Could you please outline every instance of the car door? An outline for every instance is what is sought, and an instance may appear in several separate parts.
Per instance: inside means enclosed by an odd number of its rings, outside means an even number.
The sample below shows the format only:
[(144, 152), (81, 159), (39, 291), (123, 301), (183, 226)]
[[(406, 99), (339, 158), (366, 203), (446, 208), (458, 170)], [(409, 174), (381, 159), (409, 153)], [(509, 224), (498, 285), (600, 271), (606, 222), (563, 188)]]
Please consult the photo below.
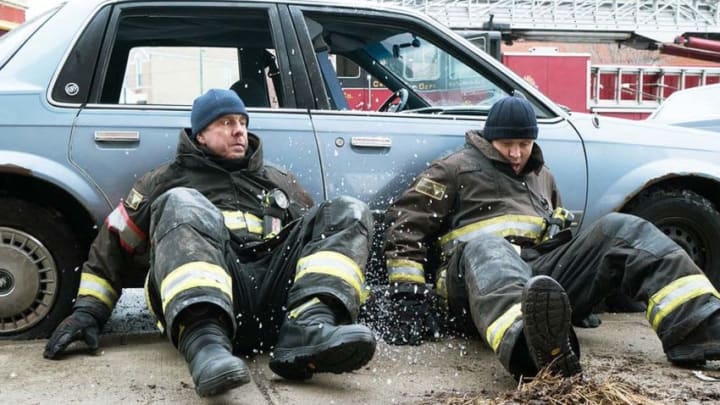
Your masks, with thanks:
[[(583, 145), (575, 130), (550, 102), (495, 62), (489, 62), (490, 57), (472, 49), (441, 27), (419, 16), (385, 11), (304, 6), (289, 9), (299, 34), (304, 58), (309, 71), (315, 70), (313, 87), (319, 104), (311, 110), (311, 118), (318, 140), (328, 196), (348, 194), (369, 202), (372, 208), (383, 211), (431, 161), (462, 146), (466, 130), (482, 128), (488, 111), (493, 102), (509, 94), (521, 93), (534, 104), (541, 129), (538, 141), (543, 148), (547, 163), (556, 175), (566, 206), (578, 214), (584, 210), (587, 186), (587, 177)], [(338, 73), (328, 66), (327, 59), (334, 69), (340, 57), (352, 60), (392, 92), (398, 92), (398, 100), (406, 93), (405, 108), (397, 112), (390, 102), (380, 111), (363, 111), (347, 99), (357, 93), (338, 91)], [(379, 105), (384, 100), (370, 100)]]
[[(266, 162), (293, 171), (317, 201), (324, 195), (318, 152), (308, 112), (298, 109), (285, 41), (275, 4), (204, 2), (182, 2), (127, 3), (113, 8), (106, 18), (104, 40), (98, 47), (98, 61), (89, 91), (88, 100), (76, 118), (72, 134), (70, 159), (88, 175), (105, 195), (110, 207), (126, 195), (132, 184), (147, 171), (174, 158), (180, 129), (190, 126), (189, 116), (193, 99), (211, 88), (232, 88), (243, 96), (249, 109), (249, 129), (263, 140)], [(70, 79), (54, 84), (61, 92), (69, 87)]]

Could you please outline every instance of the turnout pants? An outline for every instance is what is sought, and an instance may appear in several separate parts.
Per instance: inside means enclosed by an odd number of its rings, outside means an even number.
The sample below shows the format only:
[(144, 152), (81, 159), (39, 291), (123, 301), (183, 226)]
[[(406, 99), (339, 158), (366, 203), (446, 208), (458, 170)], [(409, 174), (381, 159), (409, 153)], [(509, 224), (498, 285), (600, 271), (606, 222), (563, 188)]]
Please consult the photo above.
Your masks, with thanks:
[(549, 275), (559, 282), (566, 291), (572, 306), (574, 319), (583, 319), (592, 312), (593, 307), (609, 295), (619, 290), (638, 301), (648, 303), (647, 318), (660, 339), (665, 350), (678, 343), (694, 328), (720, 308), (720, 300), (717, 292), (708, 279), (681, 248), (649, 222), (631, 215), (612, 213), (602, 218), (569, 242), (525, 262), (509, 242), (497, 236), (485, 235), (468, 242), (450, 258), (447, 277), (448, 300), (451, 314), (459, 316), (469, 312), (473, 325), (498, 356), (504, 367), (514, 374), (538, 372), (530, 368), (522, 331), (523, 323), (520, 307), (521, 294), (526, 281), (534, 275)]
[(187, 307), (200, 303), (215, 305), (235, 321), (235, 351), (246, 352), (268, 350), (276, 343), (279, 329), (289, 310), (315, 296), (325, 297), (340, 306), (339, 316), (349, 322), (356, 321), (360, 306), (370, 291), (365, 284), (364, 270), (369, 254), (369, 244), (372, 221), (367, 205), (347, 196), (323, 202), (309, 210), (305, 216), (291, 224), (277, 237), (251, 247), (233, 248), (229, 231), (225, 226), (222, 213), (197, 191), (186, 188), (175, 188), (160, 196), (152, 205), (151, 235), (153, 246), (151, 261), (152, 265), (146, 287), (146, 294), (152, 310), (173, 343), (177, 344), (177, 315)]

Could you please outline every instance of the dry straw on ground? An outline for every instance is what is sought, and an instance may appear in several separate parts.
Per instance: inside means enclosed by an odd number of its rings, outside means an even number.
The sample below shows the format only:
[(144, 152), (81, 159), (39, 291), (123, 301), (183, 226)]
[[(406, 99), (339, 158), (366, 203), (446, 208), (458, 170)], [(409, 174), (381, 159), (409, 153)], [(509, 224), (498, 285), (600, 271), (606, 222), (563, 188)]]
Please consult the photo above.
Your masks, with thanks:
[(567, 378), (552, 375), (548, 371), (543, 371), (534, 378), (525, 382), (521, 382), (516, 390), (504, 392), (494, 399), (481, 398), (482, 394), (473, 396), (469, 395), (455, 396), (441, 395), (435, 398), (436, 404), (455, 405), (488, 405), (511, 404), (546, 404), (559, 405), (572, 404), (615, 405), (620, 404), (633, 405), (658, 404), (662, 403), (646, 396), (640, 388), (611, 376), (599, 382), (584, 374), (580, 374)]

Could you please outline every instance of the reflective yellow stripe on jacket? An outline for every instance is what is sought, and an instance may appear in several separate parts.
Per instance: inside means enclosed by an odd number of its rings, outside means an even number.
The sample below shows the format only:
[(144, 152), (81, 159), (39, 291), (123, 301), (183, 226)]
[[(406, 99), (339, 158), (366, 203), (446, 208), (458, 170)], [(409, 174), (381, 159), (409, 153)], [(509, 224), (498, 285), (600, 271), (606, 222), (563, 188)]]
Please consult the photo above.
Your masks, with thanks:
[(224, 217), (224, 221), (227, 228), (234, 231), (234, 230), (247, 229), (248, 232), (261, 235), (263, 232), (262, 220), (258, 217), (250, 213), (239, 211), (221, 211)]
[(683, 304), (697, 297), (707, 294), (713, 294), (720, 299), (720, 295), (706, 276), (702, 274), (697, 274), (679, 278), (661, 289), (649, 299), (646, 315), (654, 330), (657, 331), (660, 325), (666, 316)]
[(162, 301), (163, 312), (167, 312), (167, 306), (170, 301), (181, 292), (194, 288), (201, 287), (206, 287), (215, 288), (219, 290), (228, 297), (231, 303), (233, 298), (232, 291), (232, 283), (231, 278), (223, 268), (217, 265), (205, 262), (191, 262), (180, 266), (173, 270), (163, 279), (160, 289)]
[(91, 296), (101, 301), (111, 310), (113, 309), (118, 299), (118, 295), (117, 293), (108, 281), (98, 276), (88, 273), (82, 273), (78, 292), (78, 296)]
[(425, 283), (425, 278), (423, 266), (422, 264), (414, 261), (402, 259), (389, 259), (387, 262), (388, 280), (391, 282), (407, 282), (423, 284)]
[(339, 278), (354, 288), (360, 298), (361, 303), (364, 303), (369, 294), (369, 288), (365, 285), (365, 281), (363, 273), (361, 269), (355, 261), (348, 257), (339, 253), (331, 251), (320, 251), (302, 258), (297, 263), (295, 280), (296, 282), (303, 277), (309, 274), (323, 274)]
[(439, 241), (443, 251), (447, 254), (460, 242), (466, 242), (480, 235), (493, 234), (500, 237), (506, 237), (511, 236), (527, 238), (539, 242), (542, 236), (546, 226), (545, 220), (541, 217), (524, 215), (503, 215), (469, 224), (454, 230), (441, 237)]
[(496, 353), (504, 335), (517, 318), (521, 316), (521, 304), (517, 303), (512, 306), (504, 313), (500, 316), (491, 324), (489, 326), (486, 332), (486, 340), (494, 352)]

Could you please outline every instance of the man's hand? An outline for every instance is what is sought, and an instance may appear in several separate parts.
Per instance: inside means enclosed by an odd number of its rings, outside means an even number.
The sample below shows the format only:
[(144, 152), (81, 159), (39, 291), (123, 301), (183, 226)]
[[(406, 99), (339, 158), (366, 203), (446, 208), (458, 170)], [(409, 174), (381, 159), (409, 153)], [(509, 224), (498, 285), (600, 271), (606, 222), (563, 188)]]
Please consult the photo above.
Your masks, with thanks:
[(100, 324), (96, 318), (91, 314), (80, 309), (76, 309), (75, 311), (61, 322), (48, 340), (43, 356), (48, 359), (55, 359), (57, 355), (64, 351), (70, 343), (82, 339), (93, 352), (99, 348), (99, 340)]
[(434, 294), (424, 285), (405, 283), (400, 283), (390, 287), (390, 297), (389, 310), (383, 330), (384, 340), (391, 344), (400, 345), (420, 345), (425, 338), (439, 335), (439, 325), (433, 308)]

